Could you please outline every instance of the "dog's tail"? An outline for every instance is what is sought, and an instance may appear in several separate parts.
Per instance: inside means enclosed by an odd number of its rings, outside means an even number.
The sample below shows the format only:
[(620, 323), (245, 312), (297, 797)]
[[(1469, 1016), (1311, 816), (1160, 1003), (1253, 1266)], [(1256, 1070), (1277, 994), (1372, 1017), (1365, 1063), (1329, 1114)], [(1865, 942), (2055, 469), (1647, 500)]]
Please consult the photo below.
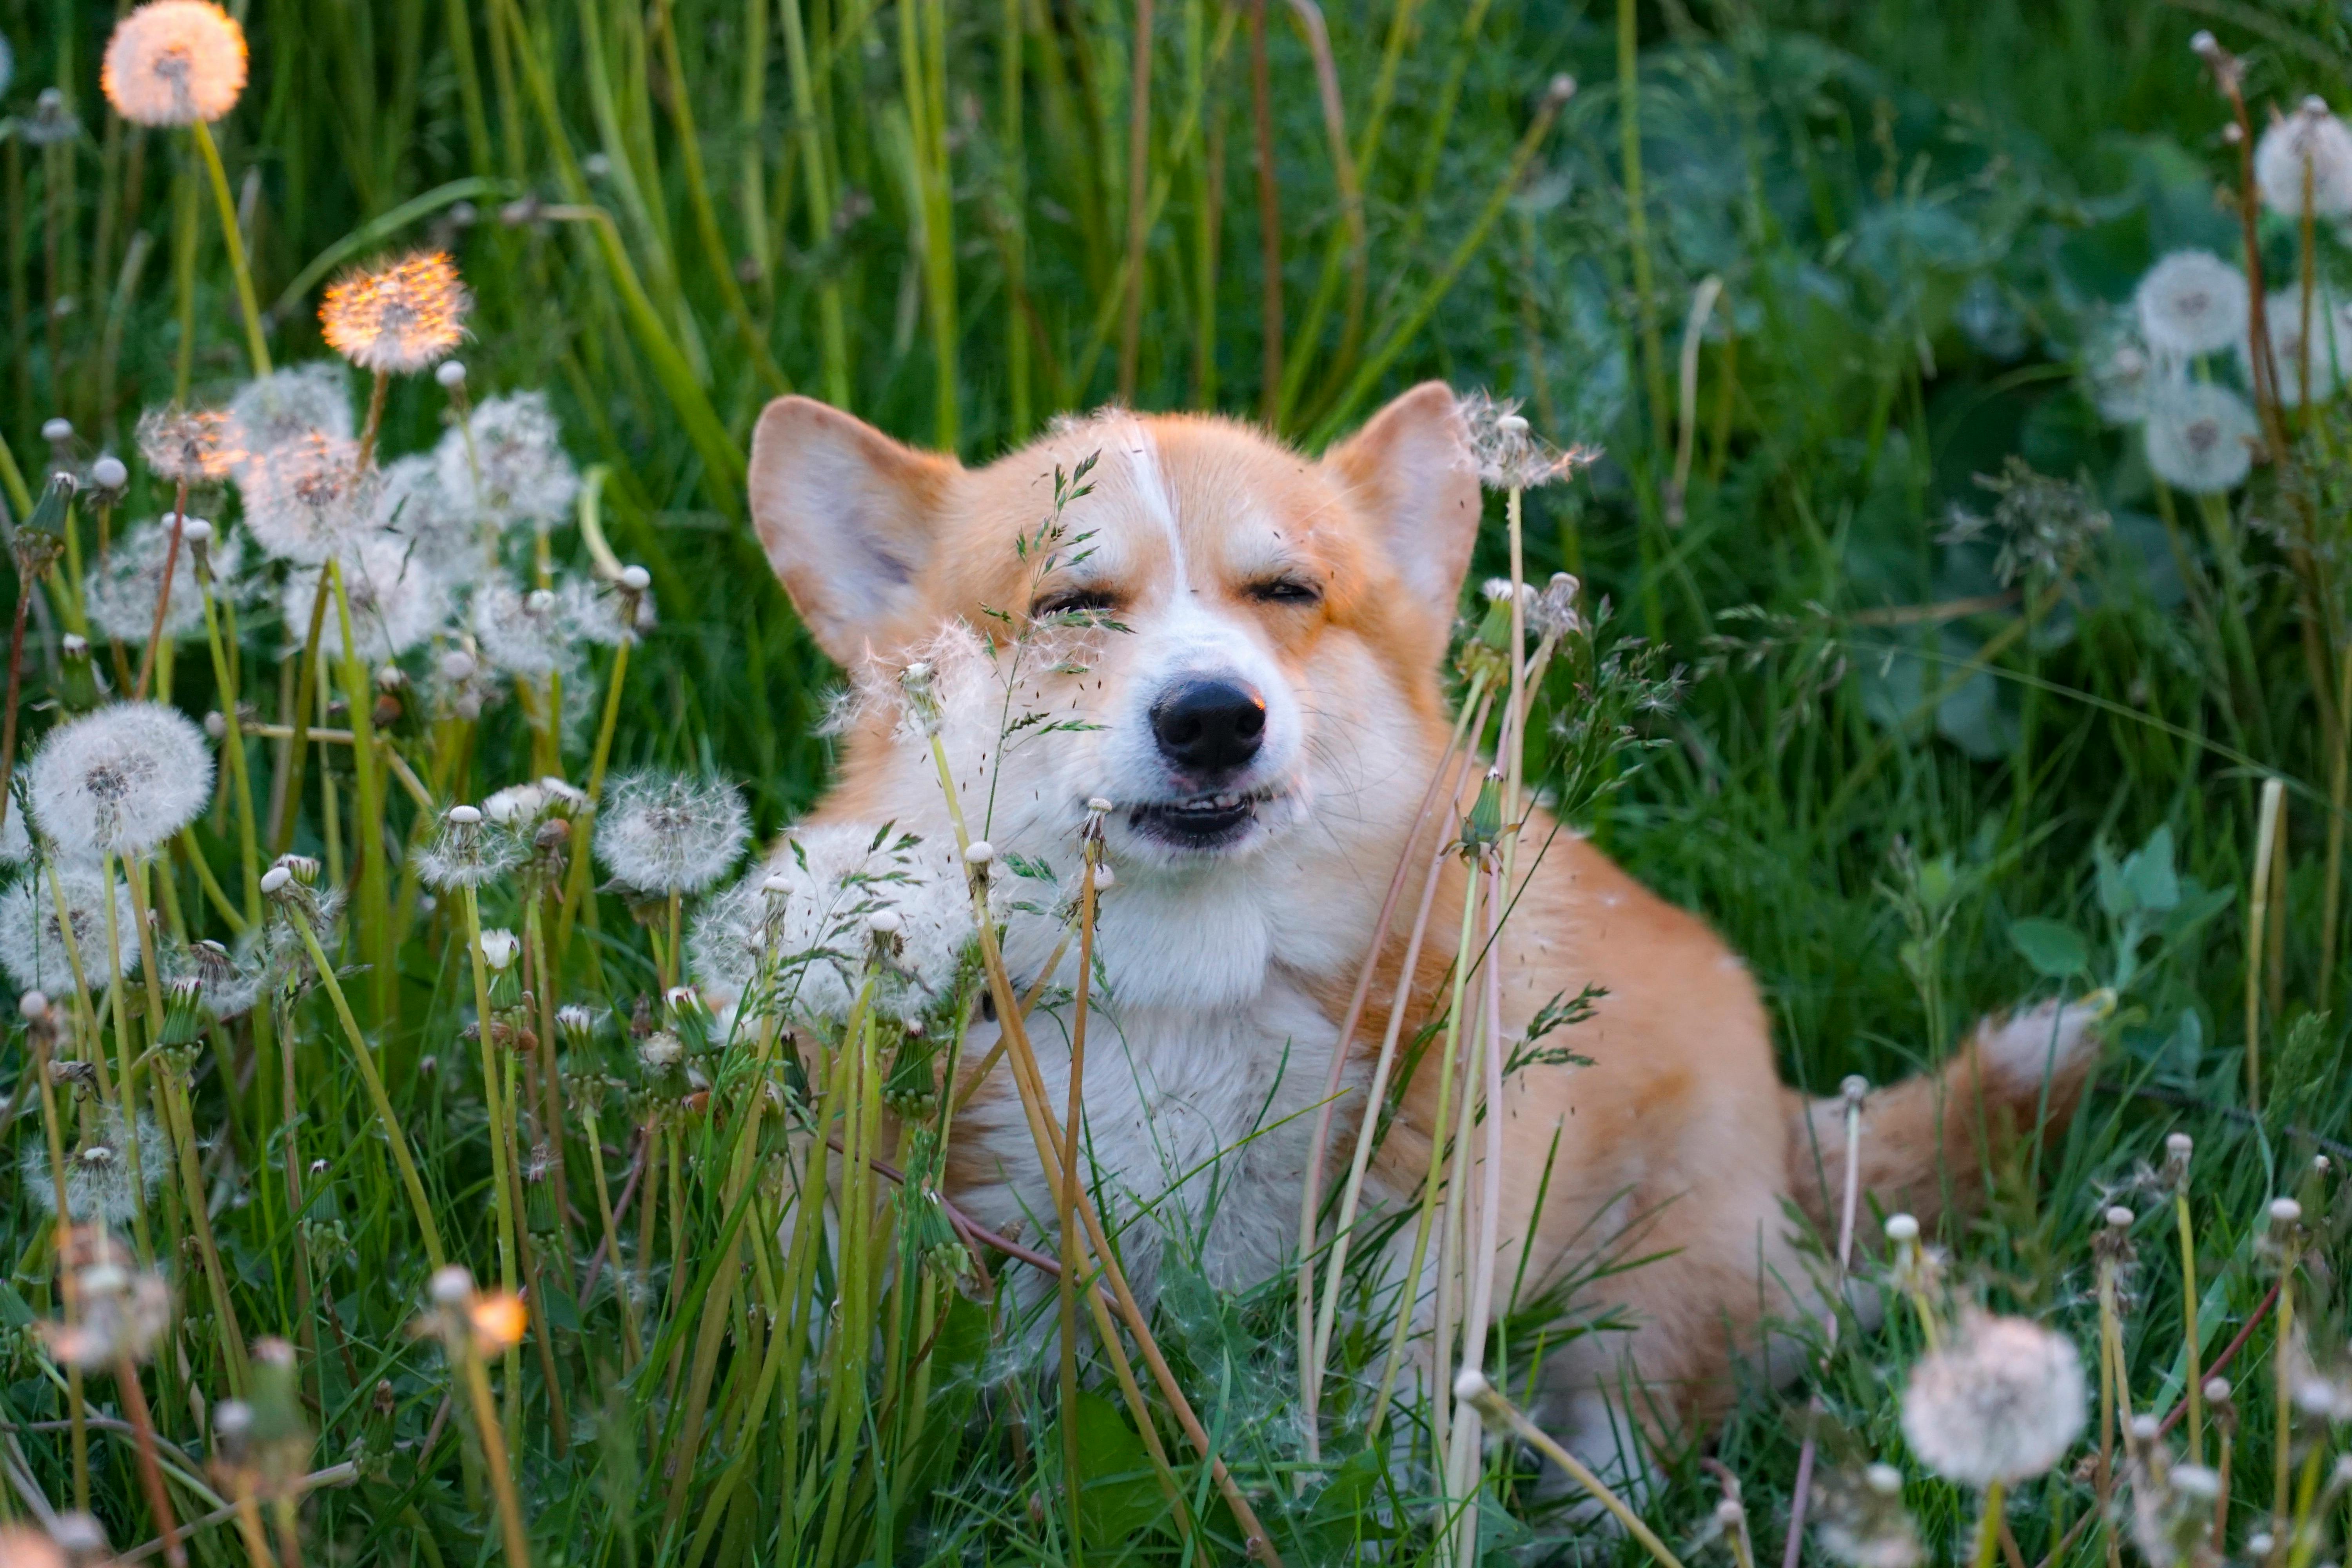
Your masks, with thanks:
[[(1977, 1205), (1994, 1159), (2040, 1123), (2045, 1137), (2066, 1127), (2099, 1056), (2099, 1025), (2112, 1009), (2112, 996), (2102, 993), (2078, 1003), (2050, 1004), (2004, 1017), (1985, 1019), (1939, 1073), (1922, 1075), (1866, 1094), (1860, 1125), (1858, 1232), (1865, 1240), (1874, 1233), (1871, 1201), (1885, 1214), (1909, 1213), (1928, 1227), (1947, 1210), (1965, 1211)], [(1789, 1114), (1789, 1187), (1822, 1237), (1835, 1241), (1847, 1179), (1843, 1098), (1808, 1100), (1794, 1090), (1783, 1090)]]

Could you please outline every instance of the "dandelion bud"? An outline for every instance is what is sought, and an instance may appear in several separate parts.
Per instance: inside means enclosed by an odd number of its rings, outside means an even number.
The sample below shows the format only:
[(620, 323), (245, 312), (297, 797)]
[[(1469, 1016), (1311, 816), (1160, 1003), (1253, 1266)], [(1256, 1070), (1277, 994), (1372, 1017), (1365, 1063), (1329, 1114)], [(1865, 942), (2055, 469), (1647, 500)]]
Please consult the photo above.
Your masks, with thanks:
[(218, 710), (207, 712), (204, 721), (204, 729), (210, 738), (217, 742), (226, 735), (226, 724), (225, 717)]
[(523, 602), (526, 609), (534, 616), (545, 616), (552, 612), (556, 605), (556, 599), (553, 593), (547, 589), (535, 589), (526, 595)]
[(683, 1061), (685, 1053), (683, 1043), (677, 1035), (667, 1031), (660, 1031), (646, 1037), (638, 1047), (639, 1062), (649, 1071), (661, 1072), (677, 1068)]
[(513, 931), (503, 929), (494, 929), (481, 932), (479, 942), (481, 956), (486, 967), (494, 973), (503, 973), (512, 964), (520, 950), (520, 942)]
[(471, 722), (479, 719), (483, 709), (483, 700), (478, 693), (468, 692), (458, 697), (452, 704), (452, 712), (463, 721)]
[(642, 565), (632, 564), (623, 567), (618, 578), (619, 585), (625, 590), (633, 594), (641, 594), (650, 589), (651, 580), (649, 572)]
[(1525, 437), (1530, 432), (1529, 423), (1523, 416), (1515, 412), (1502, 415), (1496, 420), (1497, 430), (1506, 436)]
[(1746, 1511), (1743, 1505), (1738, 1500), (1727, 1497), (1719, 1501), (1715, 1510), (1715, 1518), (1719, 1526), (1727, 1530), (1735, 1530), (1743, 1524), (1746, 1519)]
[(285, 868), (295, 879), (307, 887), (314, 887), (318, 884), (322, 869), (320, 862), (314, 857), (289, 854), (280, 858), (277, 864)]
[(2272, 1201), (2268, 1207), (2268, 1216), (2274, 1226), (2293, 1226), (2299, 1223), (2302, 1217), (2302, 1206), (2296, 1200), (2287, 1197), (2281, 1197)]
[(446, 1309), (457, 1309), (466, 1306), (474, 1293), (474, 1283), (470, 1271), (461, 1265), (452, 1265), (435, 1271), (428, 1284), (428, 1297), (436, 1305)]
[(2220, 49), (2214, 35), (2208, 29), (2198, 29), (2192, 36), (2189, 45), (2193, 52), (2200, 58), (2209, 58)]
[(969, 865), (977, 868), (985, 868), (991, 864), (995, 857), (993, 847), (987, 840), (974, 840), (968, 844), (964, 851), (964, 858)]
[(271, 868), (263, 873), (259, 880), (260, 890), (266, 895), (276, 897), (288, 888), (292, 879), (290, 871), (285, 866), (279, 865)]
[(24, 1019), (29, 1023), (37, 1023), (46, 1017), (49, 1009), (49, 1003), (46, 994), (36, 988), (26, 992), (19, 997), (19, 1011)]
[(789, 898), (793, 890), (793, 884), (790, 879), (781, 874), (767, 878), (761, 884), (761, 890), (767, 898), (781, 900)]
[(462, 362), (452, 359), (444, 362), (436, 368), (435, 380), (445, 389), (454, 390), (463, 385), (467, 378), (467, 369)]
[(877, 937), (887, 938), (897, 936), (903, 929), (903, 920), (895, 910), (886, 909), (876, 911), (867, 917), (866, 923), (868, 931)]
[(241, 1400), (231, 1399), (221, 1402), (213, 1411), (213, 1424), (215, 1436), (223, 1449), (233, 1457), (240, 1454), (251, 1434), (255, 1422), (255, 1415), (250, 1405)]
[(2244, 133), (2242, 128), (2233, 121), (2224, 125), (2221, 133), (2222, 139), (2226, 144), (2235, 146), (2243, 142)]
[(1889, 1217), (1885, 1224), (1885, 1233), (1888, 1239), (1900, 1245), (1907, 1245), (1916, 1242), (1920, 1233), (1920, 1227), (1916, 1218), (1907, 1213), (1899, 1213)]
[(2227, 1402), (2231, 1397), (2232, 1388), (2227, 1378), (2217, 1375), (2207, 1379), (2202, 1385), (2203, 1397), (2210, 1404), (2218, 1405)]
[(1087, 803), (1087, 809), (1091, 813), (1097, 815), (1107, 814), (1114, 808), (1112, 800), (1100, 796), (1092, 796)]
[(213, 525), (206, 520), (174, 513), (174, 520), (177, 523), (184, 541), (194, 544), (205, 544), (212, 539), (214, 531)]
[(1895, 1497), (1901, 1493), (1903, 1483), (1902, 1474), (1895, 1467), (1883, 1462), (1877, 1462), (1869, 1466), (1864, 1472), (1864, 1482), (1874, 1493), (1882, 1497)]
[(1454, 1390), (1456, 1398), (1467, 1403), (1477, 1404), (1492, 1394), (1492, 1385), (1482, 1371), (1472, 1367), (1465, 1367), (1454, 1380)]
[(2130, 1435), (2135, 1441), (2143, 1444), (2153, 1443), (2159, 1435), (2161, 1424), (2157, 1416), (2149, 1413), (2138, 1413), (2132, 1417), (2129, 1427)]
[(2177, 1131), (2168, 1135), (2166, 1141), (2166, 1147), (2168, 1156), (2186, 1161), (2193, 1151), (2194, 1142), (2189, 1134)]
[(2332, 1163), (2326, 1154), (2322, 1153), (2314, 1155), (2312, 1168), (2315, 1173), (2323, 1176), (2332, 1170)]
[(2249, 1560), (2257, 1561), (2269, 1557), (2275, 1547), (2274, 1538), (2269, 1531), (2258, 1531), (2247, 1539), (2245, 1545), (2246, 1554)]
[(42, 438), (55, 446), (63, 444), (71, 440), (74, 434), (74, 426), (70, 421), (60, 416), (53, 416), (43, 423), (40, 431)]
[(2136, 1216), (2131, 1209), (2122, 1205), (2116, 1205), (2106, 1208), (2103, 1216), (2105, 1225), (2112, 1229), (2118, 1231), (2127, 1230), (2135, 1222)]
[(1577, 84), (1573, 77), (1566, 73), (1559, 73), (1553, 76), (1548, 84), (1547, 98), (1554, 105), (1563, 104), (1572, 97), (1577, 89)]
[(478, 826), (484, 818), (480, 810), (469, 805), (458, 805), (451, 806), (445, 815), (447, 822), (453, 826), (464, 827)]
[(568, 1050), (584, 1049), (592, 1042), (596, 1027), (596, 1017), (590, 1008), (577, 1005), (568, 1005), (557, 1009), (555, 1021), (559, 1037)]
[(2202, 1465), (2183, 1463), (2171, 1468), (2166, 1479), (2175, 1490), (2201, 1501), (2210, 1501), (2218, 1498), (2220, 1493), (2220, 1477), (2215, 1469)]
[(461, 650), (454, 650), (444, 655), (439, 664), (440, 672), (444, 679), (452, 682), (461, 682), (471, 679), (477, 671), (477, 663), (472, 656)]
[(118, 458), (110, 454), (99, 458), (91, 466), (90, 478), (93, 487), (101, 491), (119, 491), (128, 484), (128, 467)]

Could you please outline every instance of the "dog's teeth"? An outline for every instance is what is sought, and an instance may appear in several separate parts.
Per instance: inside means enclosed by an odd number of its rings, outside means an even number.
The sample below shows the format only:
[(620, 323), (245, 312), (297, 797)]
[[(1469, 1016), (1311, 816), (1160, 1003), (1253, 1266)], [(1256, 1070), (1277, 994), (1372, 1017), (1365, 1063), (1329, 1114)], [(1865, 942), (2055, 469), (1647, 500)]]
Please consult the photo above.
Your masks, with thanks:
[(1232, 794), (1221, 794), (1214, 798), (1214, 806), (1218, 809), (1229, 809), (1238, 805), (1238, 796)]

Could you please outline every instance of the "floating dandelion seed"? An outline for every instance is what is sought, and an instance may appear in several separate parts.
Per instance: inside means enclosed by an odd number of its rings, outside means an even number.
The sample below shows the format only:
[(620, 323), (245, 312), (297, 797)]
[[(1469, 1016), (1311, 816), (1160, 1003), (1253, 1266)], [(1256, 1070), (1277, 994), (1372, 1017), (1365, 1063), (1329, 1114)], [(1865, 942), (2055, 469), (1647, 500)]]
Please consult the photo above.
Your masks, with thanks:
[[(2290, 286), (2272, 292), (2265, 301), (2265, 324), (2276, 373), (2278, 400), (2286, 407), (2300, 407), (2307, 401), (2326, 402), (2336, 389), (2346, 360), (2352, 355), (2352, 322), (2347, 322), (2342, 307), (2332, 301), (2325, 289), (2315, 290), (2311, 304), (2311, 330), (2308, 360), (2309, 388), (2305, 389), (2302, 292)], [(2253, 379), (2250, 338), (2239, 345), (2239, 359), (2251, 383)]]
[(2186, 357), (2221, 352), (2236, 347), (2246, 334), (2249, 312), (2247, 282), (2242, 272), (2207, 251), (2183, 250), (2164, 257), (2143, 277), (2135, 292), (2135, 306), (2144, 341), (2158, 353)]
[(68, 860), (86, 862), (106, 855), (140, 856), (162, 844), (194, 817), (210, 800), (214, 764), (210, 748), (197, 725), (174, 709), (153, 701), (117, 702), (52, 731), (31, 763), (29, 788), (34, 820)]
[(594, 857), (623, 884), (642, 893), (697, 892), (709, 887), (727, 875), (749, 834), (749, 817), (740, 795), (730, 784), (673, 774), (642, 773), (623, 776), (609, 788), (594, 836)]
[(2053, 1469), (2081, 1434), (2085, 1422), (2086, 1387), (2078, 1354), (2068, 1340), (2025, 1319), (1977, 1315), (1965, 1323), (1958, 1342), (1925, 1358), (1914, 1367), (1904, 1397), (1901, 1424), (1907, 1441), (1922, 1461), (1947, 1479), (1980, 1489), (2021, 1481)]
[(382, 374), (404, 374), (425, 369), (446, 354), (465, 335), (464, 320), (471, 302), (451, 258), (443, 251), (413, 254), (380, 270), (354, 274), (329, 288), (319, 313), (327, 344), (359, 367)]
[(707, 906), (688, 940), (688, 967), (714, 1010), (723, 1014), (747, 997), (772, 964), (776, 1001), (795, 1017), (845, 1019), (859, 987), (866, 922), (885, 914), (898, 920), (894, 951), (879, 1005), (904, 1019), (921, 1015), (952, 985), (964, 948), (974, 935), (968, 885), (950, 840), (923, 840), (869, 824), (838, 823), (799, 828), (786, 845)]
[(247, 382), (230, 400), (226, 411), (236, 429), (236, 443), (246, 458), (266, 456), (289, 444), (314, 435), (348, 443), (355, 434), (347, 373), (331, 361), (318, 360)]
[(473, 510), (502, 525), (530, 521), (554, 522), (568, 516), (580, 489), (579, 476), (560, 445), (560, 429), (541, 392), (528, 391), (489, 399), (478, 405), (468, 421), (473, 448), (469, 458), (465, 430), (452, 429), (435, 449), (444, 491), (454, 500), (474, 497)]
[[(368, 533), (350, 541), (336, 555), (351, 615), (354, 649), (345, 649), (331, 597), (327, 607), (322, 646), (351, 652), (371, 664), (391, 659), (426, 641), (446, 623), (451, 590), (446, 579), (404, 541), (392, 534)], [(307, 627), (320, 587), (318, 579), (306, 572), (289, 576), (282, 591), (281, 612), (289, 626)]]
[(2238, 394), (2212, 384), (2185, 383), (2168, 388), (2151, 406), (2143, 436), (2148, 465), (2158, 478), (2182, 490), (2199, 494), (2225, 492), (2243, 481), (2250, 470), (2260, 429), (2253, 410)]
[(322, 431), (313, 431), (249, 458), (239, 468), (237, 480), (244, 504), (246, 526), (266, 554), (305, 565), (317, 566), (355, 535), (371, 528), (377, 476), (360, 471), (355, 443)]
[(136, 426), (136, 440), (147, 466), (158, 478), (194, 486), (226, 478), (244, 458), (236, 420), (226, 411), (154, 409), (142, 415)]
[[(64, 1173), (69, 1218), (78, 1223), (102, 1223), (117, 1229), (130, 1223), (142, 1198), (153, 1195), (166, 1172), (170, 1148), (157, 1121), (143, 1113), (137, 1118), (137, 1160), (133, 1162), (131, 1128), (119, 1108), (108, 1107), (86, 1122), (80, 1142), (65, 1155)], [(21, 1160), (21, 1174), (26, 1189), (45, 1209), (54, 1212), (57, 1195), (45, 1145), (34, 1143)]]
[(247, 82), (247, 45), (240, 25), (212, 0), (152, 0), (121, 20), (103, 54), (100, 89), (118, 114), (135, 123), (150, 126), (182, 126), (220, 120), (234, 108)]
[[(145, 642), (152, 630), (165, 559), (173, 556), (169, 520), (160, 520), (133, 529), (116, 542), (105, 563), (88, 573), (84, 580), (85, 612), (92, 626), (104, 636), (126, 642)], [(202, 635), (205, 626), (192, 540), (184, 535), (174, 563), (162, 635), (172, 641)], [(236, 581), (243, 566), (243, 547), (239, 537), (214, 534), (208, 544), (210, 572), (216, 584)]]
[(2255, 184), (2263, 203), (2274, 211), (2295, 218), (2305, 212), (2306, 171), (2309, 183), (2309, 210), (2314, 216), (2329, 218), (2352, 216), (2352, 132), (2320, 97), (2306, 97), (2293, 114), (2276, 118), (2257, 143), (2253, 162)]
[[(94, 986), (105, 984), (109, 953), (104, 885), (95, 870), (45, 867), (0, 894), (0, 965), (20, 987), (58, 994), (71, 992), (76, 983), (75, 969), (58, 924), (56, 903), (61, 894), (85, 978)], [(118, 878), (112, 885), (119, 947), (119, 975), (129, 975), (139, 958), (134, 917), (127, 886)]]

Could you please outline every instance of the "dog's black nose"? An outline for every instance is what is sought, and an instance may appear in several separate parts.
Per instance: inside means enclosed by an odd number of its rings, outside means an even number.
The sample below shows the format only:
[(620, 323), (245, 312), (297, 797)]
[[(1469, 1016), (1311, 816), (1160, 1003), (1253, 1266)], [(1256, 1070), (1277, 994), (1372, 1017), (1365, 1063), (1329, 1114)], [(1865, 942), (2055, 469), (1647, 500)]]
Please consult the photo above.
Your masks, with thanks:
[(1168, 690), (1151, 710), (1151, 721), (1159, 749), (1171, 763), (1190, 773), (1212, 774), (1237, 770), (1254, 758), (1263, 742), (1266, 707), (1262, 694), (1245, 684), (1222, 679), (1190, 680)]

